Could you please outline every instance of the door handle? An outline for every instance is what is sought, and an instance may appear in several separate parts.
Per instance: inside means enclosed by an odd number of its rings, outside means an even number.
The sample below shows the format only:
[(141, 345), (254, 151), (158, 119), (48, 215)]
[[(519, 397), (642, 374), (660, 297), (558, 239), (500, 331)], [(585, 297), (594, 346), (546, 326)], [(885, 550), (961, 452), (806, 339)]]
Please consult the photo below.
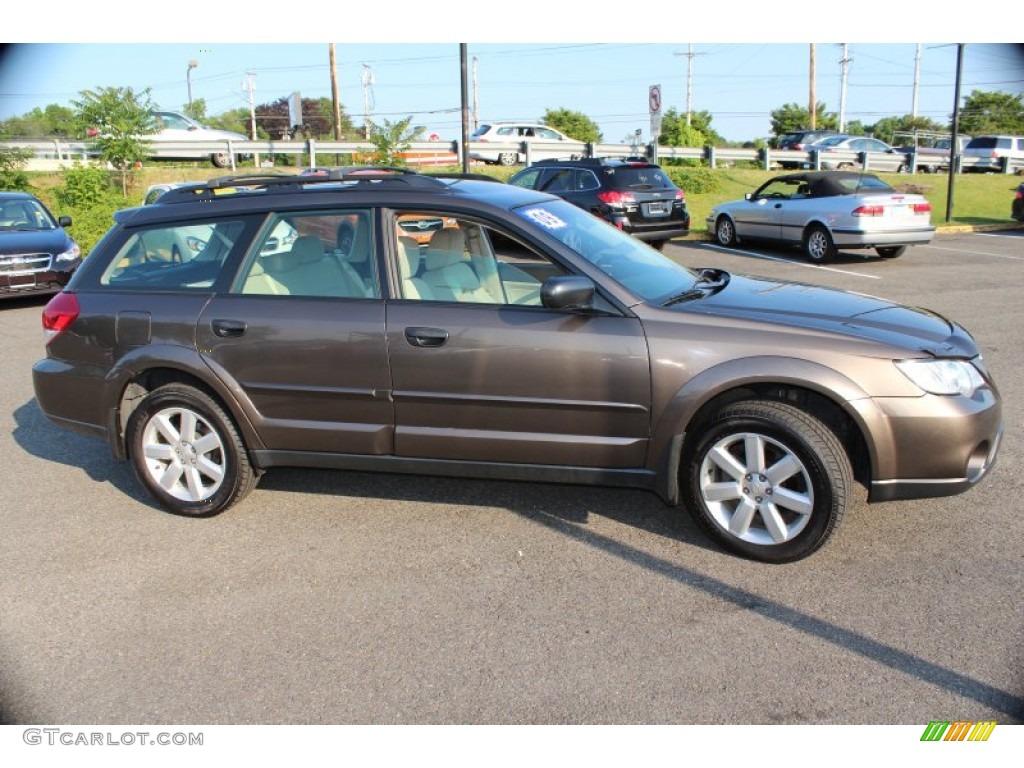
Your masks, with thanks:
[(226, 338), (234, 338), (241, 337), (245, 333), (247, 326), (244, 321), (220, 319), (214, 319), (211, 324), (214, 334), (219, 337)]
[(449, 336), (448, 332), (442, 329), (421, 327), (409, 327), (405, 329), (405, 337), (408, 343), (417, 347), (439, 347), (443, 345), (447, 342)]
[(773, 206), (777, 209), (782, 208), (782, 203), (777, 203)]

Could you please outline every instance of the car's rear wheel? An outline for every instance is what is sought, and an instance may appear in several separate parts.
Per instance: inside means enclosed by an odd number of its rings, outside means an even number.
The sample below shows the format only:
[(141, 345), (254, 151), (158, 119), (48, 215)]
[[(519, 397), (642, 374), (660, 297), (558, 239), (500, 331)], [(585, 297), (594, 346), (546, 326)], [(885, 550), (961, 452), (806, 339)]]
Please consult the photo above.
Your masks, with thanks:
[(888, 247), (879, 247), (875, 249), (877, 254), (881, 257), (889, 259), (896, 258), (904, 254), (907, 249), (907, 246), (892, 246)]
[(837, 436), (815, 417), (794, 407), (771, 401), (742, 401), (723, 408), (684, 452), (682, 469), (688, 504), (703, 530), (729, 550), (763, 562), (783, 563), (807, 557), (822, 546), (837, 526), (852, 498), (853, 476), (850, 462)]
[(732, 220), (727, 216), (720, 216), (717, 221), (715, 227), (715, 235), (718, 243), (723, 246), (728, 247), (733, 247), (737, 241), (735, 226)]
[(663, 250), (665, 245), (669, 240), (657, 240), (649, 242), (650, 246), (659, 251)]
[(814, 225), (805, 232), (803, 243), (803, 249), (807, 258), (814, 263), (821, 263), (833, 259), (836, 254), (836, 249), (830, 233), (824, 226)]
[(518, 153), (514, 152), (503, 152), (499, 154), (498, 161), (501, 166), (512, 166), (518, 163)]
[(231, 158), (229, 153), (223, 152), (219, 153), (213, 153), (211, 156), (211, 161), (214, 166), (220, 168), (231, 167)]
[(240, 500), (255, 487), (258, 477), (232, 419), (215, 400), (203, 392), (184, 384), (169, 384), (158, 388), (145, 397), (132, 414), (127, 425), (126, 440), (133, 469), (142, 484), (163, 507), (176, 514), (191, 516), (212, 515), (225, 509)]

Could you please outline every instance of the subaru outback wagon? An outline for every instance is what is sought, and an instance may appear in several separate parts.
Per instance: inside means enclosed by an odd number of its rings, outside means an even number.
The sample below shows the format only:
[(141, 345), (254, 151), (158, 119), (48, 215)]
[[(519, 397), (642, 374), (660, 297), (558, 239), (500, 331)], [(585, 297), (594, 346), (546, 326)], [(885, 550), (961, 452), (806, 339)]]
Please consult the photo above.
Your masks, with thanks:
[[(513, 186), (465, 179), (439, 179), (394, 170), (355, 176), (227, 178), (167, 192), (153, 205), (124, 211), (67, 287), (43, 311), (47, 355), (33, 367), (34, 388), (41, 410), (57, 424), (106, 440), (115, 458), (129, 461), (140, 482), (165, 509), (184, 515), (215, 514), (240, 501), (273, 467), (296, 466), (638, 487), (691, 512), (709, 535), (736, 554), (771, 562), (795, 561), (822, 546), (852, 502), (855, 481), (867, 485), (869, 501), (942, 496), (966, 491), (987, 474), (995, 460), (1002, 430), (1000, 396), (972, 338), (962, 327), (933, 313), (857, 294), (681, 266), (646, 245), (560, 198)], [(149, 245), (178, 238), (194, 227), (206, 227), (205, 247), (177, 262), (151, 255)], [(447, 222), (422, 244), (406, 236), (400, 222), (413, 215)], [(298, 233), (289, 250), (266, 253), (263, 245), (283, 220)]]

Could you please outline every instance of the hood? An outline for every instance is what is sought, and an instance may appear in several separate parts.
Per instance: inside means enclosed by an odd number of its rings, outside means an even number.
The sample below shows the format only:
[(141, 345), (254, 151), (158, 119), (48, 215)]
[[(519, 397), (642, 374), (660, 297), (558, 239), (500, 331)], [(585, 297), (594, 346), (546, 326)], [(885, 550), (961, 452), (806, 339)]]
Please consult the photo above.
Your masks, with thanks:
[(0, 255), (43, 253), (54, 255), (62, 253), (72, 247), (72, 240), (62, 228), (50, 230), (35, 230), (21, 231), (13, 230), (0, 232)]
[(975, 357), (978, 353), (977, 346), (966, 330), (929, 310), (897, 304), (887, 300), (855, 293), (806, 284), (782, 282), (764, 278), (734, 275), (722, 290), (703, 298), (670, 307), (678, 310), (788, 326), (812, 332), (835, 334), (905, 349), (925, 352), (938, 357)]

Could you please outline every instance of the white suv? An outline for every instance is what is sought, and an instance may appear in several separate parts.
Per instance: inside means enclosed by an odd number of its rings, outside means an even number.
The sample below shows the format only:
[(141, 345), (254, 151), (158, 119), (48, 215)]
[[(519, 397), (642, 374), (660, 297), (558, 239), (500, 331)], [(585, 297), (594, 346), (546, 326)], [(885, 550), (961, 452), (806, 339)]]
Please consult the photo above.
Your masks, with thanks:
[(1008, 135), (986, 135), (973, 137), (963, 151), (963, 157), (976, 159), (973, 165), (964, 164), (964, 170), (993, 171), (1000, 171), (1004, 170), (1003, 162), (1009, 162), (1011, 166), (1005, 170), (1012, 172), (1024, 167), (1024, 137)]
[[(584, 143), (576, 141), (554, 129), (540, 124), (520, 123), (492, 123), (482, 125), (470, 135), (470, 143), (497, 143), (518, 145), (524, 142), (535, 142), (539, 146), (535, 149), (531, 147), (530, 157), (531, 163), (543, 159), (579, 159), (584, 153)], [(509, 166), (524, 162), (525, 154), (517, 149), (503, 148), (490, 150), (472, 147), (469, 154), (472, 159), (488, 163)], [(557, 142), (570, 142), (569, 146), (557, 146)]]

